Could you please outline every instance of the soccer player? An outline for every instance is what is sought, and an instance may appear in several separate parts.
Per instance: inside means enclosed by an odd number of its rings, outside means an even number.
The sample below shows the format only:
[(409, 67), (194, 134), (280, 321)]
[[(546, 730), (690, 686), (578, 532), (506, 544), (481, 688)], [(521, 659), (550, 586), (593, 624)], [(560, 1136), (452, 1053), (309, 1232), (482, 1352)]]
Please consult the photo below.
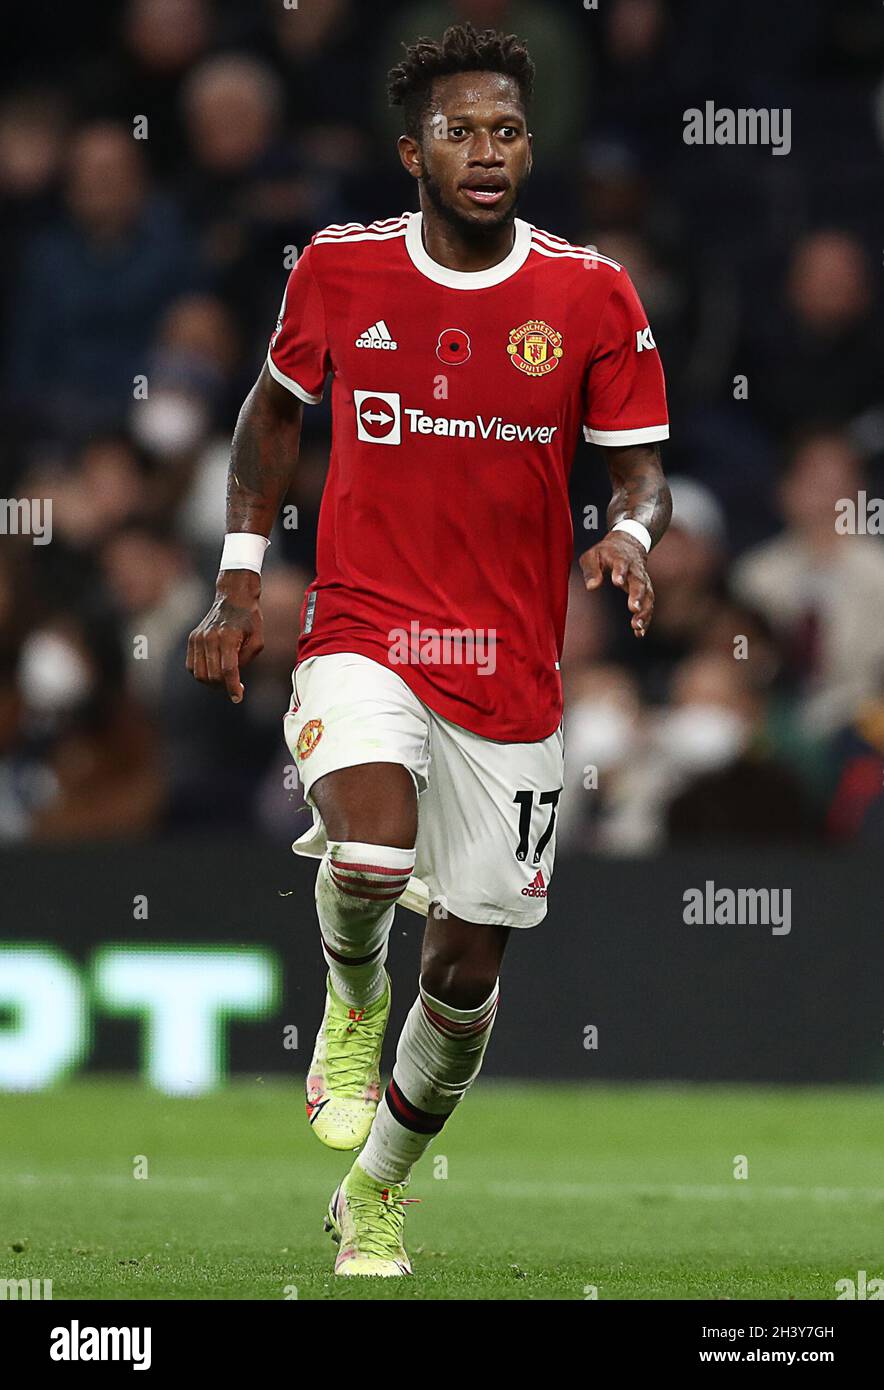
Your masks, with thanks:
[[(286, 736), (313, 813), (313, 826), (292, 848), (320, 859), (314, 896), (328, 974), (325, 1010), (307, 1080), (306, 1111), (315, 1135), (330, 1148), (360, 1151), (331, 1199), (325, 1226), (339, 1242), (336, 1274), (394, 1276), (412, 1273), (403, 1244), (404, 1197), (412, 1169), (478, 1074), (497, 1010), (499, 971), (509, 933), (542, 922), (554, 863), (556, 804), (562, 787), (563, 731), (560, 665), (573, 541), (567, 482), (578, 434), (605, 448), (613, 489), (606, 535), (578, 558), (588, 590), (609, 579), (625, 594), (633, 633), (644, 636), (654, 607), (645, 555), (668, 525), (671, 506), (657, 446), (668, 434), (663, 375), (652, 333), (628, 274), (618, 263), (517, 218), (517, 200), (533, 164), (527, 118), (534, 68), (518, 38), (465, 25), (449, 27), (440, 41), (418, 40), (390, 75), (390, 97), (404, 112), (399, 159), (418, 186), (420, 209), (374, 223), (333, 225), (315, 234), (290, 274), (266, 363), (238, 418), (230, 460), (226, 535), (213, 607), (189, 639), (187, 663), (196, 678), (243, 700), (242, 669), (261, 651), (260, 569), (268, 537), (295, 468), (304, 403), (317, 403), (332, 373), (333, 444), (318, 527), (317, 575), (305, 594)], [(381, 1099), (379, 1062), (391, 1002), (386, 949), (397, 902), (426, 916), (418, 992), (398, 1042), (392, 1077)]]

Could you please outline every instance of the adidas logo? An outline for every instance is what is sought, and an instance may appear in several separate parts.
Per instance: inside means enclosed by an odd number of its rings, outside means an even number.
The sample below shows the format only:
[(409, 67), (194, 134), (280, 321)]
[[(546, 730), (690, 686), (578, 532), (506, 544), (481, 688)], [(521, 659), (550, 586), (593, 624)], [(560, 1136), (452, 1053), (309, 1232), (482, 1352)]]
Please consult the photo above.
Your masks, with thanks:
[(386, 324), (383, 320), (379, 320), (355, 340), (355, 347), (360, 348), (368, 348), (388, 350), (397, 350), (398, 344), (392, 337)]
[(547, 890), (542, 872), (538, 869), (534, 879), (530, 885), (521, 890), (522, 895), (534, 897), (543, 897), (547, 896)]

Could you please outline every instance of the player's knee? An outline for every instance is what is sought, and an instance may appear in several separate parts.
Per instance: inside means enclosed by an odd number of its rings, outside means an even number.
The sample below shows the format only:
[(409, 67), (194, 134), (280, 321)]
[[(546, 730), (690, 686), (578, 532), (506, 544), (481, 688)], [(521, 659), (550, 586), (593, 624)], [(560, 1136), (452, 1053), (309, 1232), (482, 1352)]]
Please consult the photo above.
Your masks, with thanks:
[(433, 997), (453, 1008), (468, 1010), (477, 1008), (488, 1000), (494, 991), (498, 976), (496, 963), (485, 963), (462, 958), (452, 959), (438, 952), (429, 951), (422, 962), (421, 983), (425, 991)]
[(380, 915), (396, 902), (404, 891), (414, 870), (415, 849), (353, 841), (329, 841), (322, 872), (317, 879), (317, 894), (326, 893), (333, 895), (338, 911), (352, 916)]

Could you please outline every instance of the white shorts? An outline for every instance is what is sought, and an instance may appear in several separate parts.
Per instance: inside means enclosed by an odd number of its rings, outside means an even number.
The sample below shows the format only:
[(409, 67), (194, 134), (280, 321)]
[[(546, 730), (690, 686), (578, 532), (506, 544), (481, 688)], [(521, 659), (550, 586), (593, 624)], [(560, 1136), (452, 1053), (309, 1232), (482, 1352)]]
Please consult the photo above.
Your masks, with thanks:
[(313, 814), (313, 827), (292, 844), (295, 853), (321, 858), (327, 843), (322, 819), (309, 794), (313, 781), (336, 769), (378, 761), (403, 764), (411, 773), (419, 799), (415, 871), (399, 903), (424, 916), (437, 901), (436, 917), (448, 912), (468, 922), (531, 928), (544, 919), (555, 854), (555, 810), (563, 784), (563, 726), (540, 742), (514, 743), (491, 740), (451, 723), (427, 707), (391, 668), (357, 653), (337, 653), (309, 657), (293, 672), (293, 701), (284, 719), (285, 736)]

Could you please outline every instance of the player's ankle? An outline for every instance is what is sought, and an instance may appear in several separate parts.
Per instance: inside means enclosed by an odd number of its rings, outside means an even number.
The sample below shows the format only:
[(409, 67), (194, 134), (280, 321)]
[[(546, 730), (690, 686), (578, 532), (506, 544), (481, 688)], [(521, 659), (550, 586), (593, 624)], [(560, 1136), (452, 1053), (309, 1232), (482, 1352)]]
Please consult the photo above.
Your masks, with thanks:
[(382, 966), (375, 978), (365, 981), (354, 982), (343, 977), (339, 971), (334, 969), (330, 971), (330, 984), (335, 997), (344, 1007), (365, 1011), (370, 1010), (381, 1003), (386, 997), (388, 985), (388, 976)]
[(392, 1176), (388, 1173), (384, 1175), (374, 1171), (370, 1171), (363, 1166), (361, 1154), (355, 1161), (350, 1171), (349, 1178), (359, 1186), (370, 1186), (372, 1190), (381, 1191), (385, 1189), (396, 1187), (406, 1187), (410, 1183), (411, 1175), (410, 1169), (401, 1176)]

